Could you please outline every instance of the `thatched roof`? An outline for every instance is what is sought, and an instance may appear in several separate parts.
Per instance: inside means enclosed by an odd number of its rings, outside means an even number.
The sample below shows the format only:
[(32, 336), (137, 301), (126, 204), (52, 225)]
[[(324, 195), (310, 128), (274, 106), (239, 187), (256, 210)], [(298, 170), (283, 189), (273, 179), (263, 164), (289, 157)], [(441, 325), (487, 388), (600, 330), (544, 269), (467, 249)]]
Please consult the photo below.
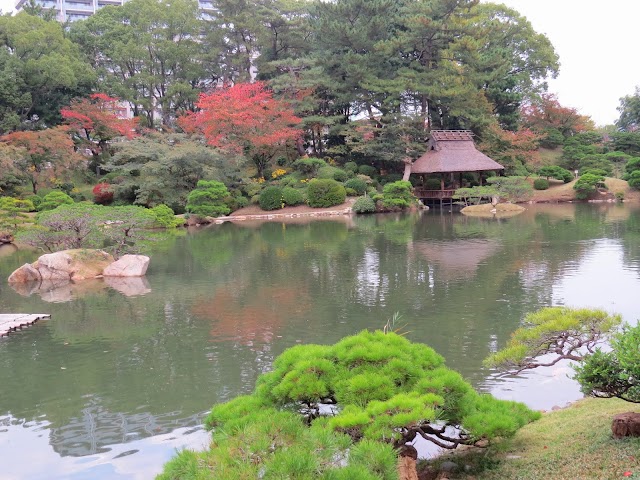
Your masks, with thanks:
[(504, 167), (476, 149), (471, 132), (464, 130), (441, 130), (431, 132), (428, 151), (412, 164), (411, 173), (420, 174), (454, 172), (471, 172), (497, 170), (503, 170)]

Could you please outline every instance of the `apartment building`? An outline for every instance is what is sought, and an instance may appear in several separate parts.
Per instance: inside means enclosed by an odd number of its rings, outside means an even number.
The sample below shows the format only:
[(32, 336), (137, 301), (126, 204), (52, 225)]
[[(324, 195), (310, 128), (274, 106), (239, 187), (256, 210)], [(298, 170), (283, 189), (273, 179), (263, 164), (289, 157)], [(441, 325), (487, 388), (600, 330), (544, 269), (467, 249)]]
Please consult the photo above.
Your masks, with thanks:
[[(61, 22), (82, 20), (87, 18), (92, 15), (101, 8), (108, 5), (122, 5), (126, 0), (36, 0), (36, 3), (46, 9), (54, 9), (57, 13), (57, 19)], [(213, 0), (199, 0), (200, 9), (206, 14), (214, 11)], [(16, 12), (20, 12), (27, 3), (28, 5), (29, 0), (18, 0), (14, 7)]]

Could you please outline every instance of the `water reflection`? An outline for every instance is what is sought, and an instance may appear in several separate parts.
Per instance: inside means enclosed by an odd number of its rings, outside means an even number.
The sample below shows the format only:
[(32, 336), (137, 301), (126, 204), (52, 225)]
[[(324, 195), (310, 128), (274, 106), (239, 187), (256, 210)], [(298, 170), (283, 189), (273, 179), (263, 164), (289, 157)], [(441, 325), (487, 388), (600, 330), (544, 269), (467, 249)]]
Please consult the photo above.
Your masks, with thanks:
[[(410, 339), (429, 344), (478, 388), (547, 409), (579, 397), (576, 385), (567, 379), (568, 366), (518, 377), (495, 378), (480, 363), (493, 350), (500, 348), (528, 311), (554, 304), (595, 306), (622, 313), (626, 321), (636, 321), (640, 310), (632, 301), (640, 286), (640, 211), (621, 206), (555, 205), (530, 207), (522, 215), (509, 219), (481, 219), (434, 211), (420, 215), (390, 215), (296, 223), (222, 224), (177, 238), (152, 257), (145, 284), (108, 284), (106, 280), (62, 287), (26, 297), (0, 282), (0, 311), (50, 312), (53, 319), (0, 341), (0, 416), (12, 419), (0, 431), (0, 446), (18, 438), (33, 440), (29, 454), (51, 465), (49, 478), (80, 478), (147, 477), (161, 468), (158, 452), (169, 458), (176, 444), (159, 440), (183, 426), (198, 427), (210, 405), (252, 390), (256, 379), (282, 350), (299, 343), (331, 343), (365, 328), (379, 328), (398, 311)], [(0, 277), (5, 278), (19, 265), (35, 260), (32, 252), (14, 251), (0, 259)], [(11, 451), (0, 447), (0, 461), (13, 460)]]

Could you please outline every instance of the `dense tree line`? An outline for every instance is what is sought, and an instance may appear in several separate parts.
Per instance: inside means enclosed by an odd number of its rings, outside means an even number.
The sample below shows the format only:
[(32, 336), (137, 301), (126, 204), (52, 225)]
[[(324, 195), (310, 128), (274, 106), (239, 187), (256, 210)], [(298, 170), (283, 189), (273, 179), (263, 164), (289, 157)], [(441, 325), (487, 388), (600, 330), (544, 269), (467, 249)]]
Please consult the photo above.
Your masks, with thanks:
[[(115, 200), (152, 206), (159, 203), (181, 205), (199, 180), (219, 179), (235, 190), (250, 177), (270, 179), (271, 169), (282, 167), (307, 154), (343, 166), (349, 162), (376, 167), (371, 176), (397, 173), (423, 153), (430, 129), (472, 129), (482, 149), (507, 167), (508, 174), (528, 175), (541, 167), (536, 152), (540, 145), (553, 148), (594, 127), (593, 123), (546, 93), (546, 80), (558, 74), (558, 57), (548, 39), (535, 31), (525, 17), (503, 5), (467, 0), (340, 0), (333, 2), (293, 0), (214, 0), (209, 9), (201, 10), (195, 0), (132, 0), (121, 6), (107, 6), (87, 19), (62, 26), (46, 10), (30, 7), (24, 12), (0, 17), (0, 163), (0, 187), (5, 195), (48, 188), (60, 188), (82, 169), (81, 182), (96, 184), (106, 172), (116, 181)], [(622, 99), (619, 127), (633, 132), (637, 123), (637, 95)], [(126, 104), (135, 118), (129, 123), (117, 120)], [(239, 192), (248, 199), (256, 193)], [(628, 153), (628, 147), (613, 148)]]

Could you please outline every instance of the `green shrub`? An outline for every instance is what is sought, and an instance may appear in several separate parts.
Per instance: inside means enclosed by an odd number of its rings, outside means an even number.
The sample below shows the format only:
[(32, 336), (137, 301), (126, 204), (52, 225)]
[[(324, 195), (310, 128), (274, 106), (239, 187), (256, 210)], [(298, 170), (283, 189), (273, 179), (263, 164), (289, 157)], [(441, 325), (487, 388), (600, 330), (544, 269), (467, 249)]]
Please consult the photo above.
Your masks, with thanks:
[(374, 213), (376, 210), (376, 206), (375, 202), (371, 197), (367, 196), (362, 196), (355, 201), (352, 207), (353, 212), (360, 214), (370, 213)]
[(155, 217), (155, 220), (157, 224), (165, 228), (175, 228), (184, 222), (180, 218), (176, 218), (174, 212), (171, 208), (163, 204), (161, 204), (151, 208), (151, 211)]
[(424, 183), (424, 188), (427, 190), (440, 190), (441, 188), (441, 180), (436, 178), (428, 178)]
[(349, 188), (355, 190), (358, 195), (363, 195), (366, 191), (367, 185), (363, 179), (357, 178), (353, 178), (348, 180), (344, 184), (345, 188)]
[(358, 172), (358, 165), (354, 162), (346, 162), (343, 167), (344, 170), (349, 172), (353, 172), (354, 174)]
[(285, 187), (282, 191), (282, 198), (285, 204), (289, 206), (293, 206), (303, 204), (304, 200), (302, 192), (298, 189), (290, 187)]
[(226, 186), (222, 182), (201, 180), (197, 183), (196, 189), (192, 190), (188, 195), (186, 208), (187, 212), (197, 215), (204, 216), (209, 216), (216, 217), (229, 214), (231, 210), (223, 201), (229, 196), (229, 192)]
[(235, 191), (232, 195), (225, 197), (224, 201), (225, 205), (229, 208), (231, 212), (235, 211), (241, 208), (246, 207), (249, 203), (248, 199), (242, 195), (239, 191)]
[(252, 196), (250, 200), (250, 203), (256, 205), (260, 204), (259, 203), (260, 196), (261, 195), (257, 194), (253, 196)]
[(262, 190), (264, 186), (264, 184), (253, 181), (246, 183), (242, 188), (245, 194), (250, 198), (254, 196), (259, 194)]
[(534, 180), (533, 184), (533, 188), (536, 190), (547, 190), (549, 187), (549, 181), (546, 179), (542, 178), (538, 178)]
[(333, 175), (333, 179), (339, 182), (343, 182), (347, 181), (350, 176), (349, 175), (346, 171), (336, 168), (336, 169)]
[(391, 173), (383, 176), (380, 178), (380, 182), (383, 186), (384, 185), (388, 183), (391, 183), (402, 180), (404, 175), (395, 173)]
[(331, 179), (313, 179), (309, 184), (307, 191), (308, 202), (309, 206), (318, 208), (325, 207), (329, 207), (343, 203), (346, 198), (346, 191), (343, 185)]
[(414, 200), (414, 197), (412, 191), (412, 186), (410, 182), (402, 180), (386, 184), (383, 188), (383, 207), (387, 209), (404, 209), (409, 207)]
[(302, 173), (311, 175), (315, 175), (320, 168), (328, 165), (324, 160), (316, 158), (304, 158), (296, 160), (293, 164), (293, 168), (298, 171)]
[(553, 165), (554, 166), (544, 166), (540, 168), (537, 172), (539, 176), (548, 178), (553, 178), (558, 180), (562, 180), (564, 183), (568, 183), (573, 180), (574, 176), (570, 171), (562, 167)]
[(630, 187), (635, 189), (640, 190), (640, 170), (635, 170), (626, 177), (629, 185)]
[(614, 195), (617, 201), (621, 202), (623, 201), (625, 197), (625, 193), (623, 191), (619, 191), (614, 194), (616, 195)]
[(54, 190), (46, 195), (42, 200), (42, 202), (37, 206), (38, 211), (43, 211), (52, 210), (56, 208), (61, 205), (67, 205), (75, 203), (70, 196), (63, 192)]
[(34, 209), (29, 211), (36, 211), (38, 207), (42, 201), (42, 197), (38, 195), (32, 194), (34, 195), (29, 195), (25, 197), (25, 200), (27, 200), (31, 201), (34, 207)]
[(349, 198), (350, 197), (358, 196), (358, 194), (354, 189), (350, 188), (345, 188), (346, 194)]
[(366, 175), (372, 178), (377, 176), (378, 172), (376, 168), (372, 166), (368, 165), (360, 165), (358, 168), (358, 173), (365, 175)]
[(333, 179), (340, 182), (345, 182), (348, 178), (347, 172), (336, 167), (326, 165), (318, 169), (317, 174), (317, 178), (324, 179)]
[(587, 174), (581, 176), (574, 185), (573, 187), (576, 192), (576, 198), (583, 200), (587, 198), (596, 192), (598, 186), (602, 185), (604, 181), (604, 177), (603, 176), (591, 174), (587, 173)]
[(533, 188), (526, 178), (521, 176), (511, 176), (509, 177), (491, 177), (487, 179), (487, 183), (493, 186), (497, 191), (499, 196), (511, 202), (515, 202), (524, 201), (530, 199), (533, 194)]
[(282, 189), (276, 186), (269, 186), (264, 189), (260, 194), (259, 203), (261, 209), (267, 211), (277, 210), (284, 207), (283, 197), (283, 193)]

